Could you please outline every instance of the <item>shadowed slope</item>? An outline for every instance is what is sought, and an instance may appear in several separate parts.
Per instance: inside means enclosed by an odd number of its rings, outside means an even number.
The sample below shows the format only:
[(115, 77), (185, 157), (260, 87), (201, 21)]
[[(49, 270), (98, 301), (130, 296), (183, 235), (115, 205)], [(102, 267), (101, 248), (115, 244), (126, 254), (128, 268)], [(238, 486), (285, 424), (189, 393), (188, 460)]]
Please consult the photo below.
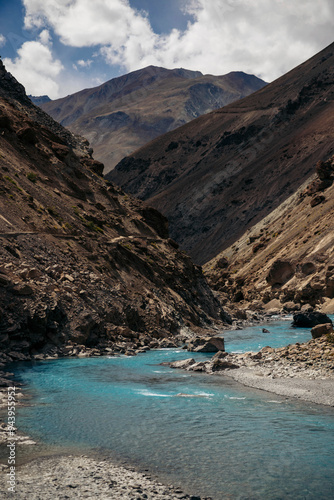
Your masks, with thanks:
[(168, 217), (172, 236), (187, 250), (198, 263), (204, 263), (237, 240), (245, 231), (269, 213), (295, 191), (311, 175), (318, 160), (327, 158), (334, 150), (334, 43), (320, 53), (282, 77), (250, 96), (199, 118), (184, 126), (153, 141), (122, 161), (107, 177), (119, 184), (128, 192), (148, 201)]
[[(34, 119), (34, 115), (47, 116), (26, 98), (21, 86), (8, 74), (0, 60), (0, 333), (0, 346), (2, 351), (32, 354), (42, 350), (44, 354), (67, 353), (61, 349), (67, 343), (94, 346), (102, 342), (112, 348), (118, 342), (118, 352), (140, 347), (152, 339), (163, 339), (178, 332), (182, 325), (210, 325), (214, 317), (219, 321), (222, 312), (201, 272), (168, 236), (168, 221), (156, 210), (131, 197), (102, 178), (103, 165), (92, 158), (86, 150), (72, 147), (65, 139), (70, 136), (76, 144), (78, 140), (67, 130), (62, 137)], [(54, 125), (61, 133), (63, 127)]]

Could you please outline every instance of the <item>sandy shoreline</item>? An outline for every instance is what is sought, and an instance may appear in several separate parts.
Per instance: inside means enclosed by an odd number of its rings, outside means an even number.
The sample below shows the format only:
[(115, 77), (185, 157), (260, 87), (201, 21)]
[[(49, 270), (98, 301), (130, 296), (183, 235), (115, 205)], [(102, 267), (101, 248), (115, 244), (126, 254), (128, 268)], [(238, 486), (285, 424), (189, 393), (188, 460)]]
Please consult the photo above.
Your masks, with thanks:
[(194, 358), (189, 358), (170, 363), (168, 363), (171, 368), (182, 369), (189, 371), (202, 372), (211, 375), (227, 376), (248, 387), (262, 390), (282, 396), (296, 398), (308, 402), (329, 406), (334, 406), (334, 343), (331, 337), (324, 335), (318, 338), (310, 340), (304, 343), (298, 343), (279, 348), (264, 347), (258, 352), (246, 352), (241, 354), (222, 352), (217, 352), (210, 360), (197, 362)]
[(234, 370), (226, 370), (223, 376), (227, 376), (248, 387), (262, 390), (286, 397), (297, 398), (304, 401), (329, 406), (334, 406), (334, 377), (313, 379), (300, 377), (289, 378), (287, 377), (271, 378), (253, 368), (242, 367)]

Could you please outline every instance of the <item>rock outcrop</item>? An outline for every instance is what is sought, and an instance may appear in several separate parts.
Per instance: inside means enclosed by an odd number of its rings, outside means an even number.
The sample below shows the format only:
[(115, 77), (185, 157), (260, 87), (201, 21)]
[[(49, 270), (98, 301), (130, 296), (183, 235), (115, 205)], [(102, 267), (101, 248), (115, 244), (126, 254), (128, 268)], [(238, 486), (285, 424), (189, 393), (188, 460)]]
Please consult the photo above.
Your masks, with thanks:
[(293, 321), (292, 326), (295, 327), (311, 328), (317, 325), (332, 324), (331, 319), (325, 314), (317, 312), (311, 312), (307, 313), (298, 313), (293, 316)]
[(187, 344), (187, 350), (191, 352), (205, 352), (209, 353), (223, 351), (225, 350), (224, 343), (224, 338), (220, 337), (198, 337)]
[(315, 338), (319, 338), (323, 336), (324, 335), (329, 335), (334, 333), (333, 328), (333, 324), (331, 323), (327, 323), (323, 324), (319, 324), (313, 327), (311, 331), (312, 337)]
[(241, 354), (237, 354), (222, 352), (218, 352), (212, 359), (198, 363), (193, 359), (189, 359), (173, 362), (169, 364), (172, 368), (185, 369), (188, 371), (201, 371), (209, 374), (222, 372), (223, 373), (227, 370), (234, 370), (238, 368), (248, 368), (256, 370), (258, 376), (266, 376), (272, 378), (288, 377), (289, 378), (306, 378), (315, 379), (325, 377), (334, 377), (334, 333), (330, 333), (304, 343), (300, 343), (292, 344), (286, 347), (278, 348), (274, 348), (267, 346), (263, 348), (258, 352), (248, 352)]

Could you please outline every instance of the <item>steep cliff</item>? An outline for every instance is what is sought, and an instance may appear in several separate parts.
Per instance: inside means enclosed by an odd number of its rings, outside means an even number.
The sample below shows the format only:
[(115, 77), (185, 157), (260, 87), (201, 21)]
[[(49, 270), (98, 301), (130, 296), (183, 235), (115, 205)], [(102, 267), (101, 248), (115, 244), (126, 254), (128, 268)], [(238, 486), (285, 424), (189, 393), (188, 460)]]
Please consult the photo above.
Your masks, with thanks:
[(310, 181), (306, 182), (300, 189), (269, 215), (251, 228), (234, 244), (204, 266), (205, 272), (214, 288), (220, 292), (225, 302), (234, 302), (238, 307), (253, 308), (284, 308), (288, 311), (298, 311), (304, 306), (320, 307), (327, 312), (334, 313), (334, 156), (325, 161), (320, 161), (315, 165), (316, 172)]
[[(197, 326), (210, 327), (213, 321), (220, 321), (225, 315), (209, 288), (200, 268), (193, 265), (189, 257), (178, 249), (176, 243), (169, 239), (167, 220), (154, 209), (131, 197), (102, 177), (103, 164), (90, 157), (87, 142), (71, 134), (33, 105), (25, 95), (24, 90), (0, 63), (0, 337), (0, 349), (11, 353), (12, 358), (39, 352), (50, 354), (61, 351), (67, 343), (92, 346), (106, 344), (112, 349), (117, 343), (119, 352), (147, 345), (151, 340), (168, 338), (179, 332), (181, 326)], [(52, 130), (46, 126), (51, 119)]]

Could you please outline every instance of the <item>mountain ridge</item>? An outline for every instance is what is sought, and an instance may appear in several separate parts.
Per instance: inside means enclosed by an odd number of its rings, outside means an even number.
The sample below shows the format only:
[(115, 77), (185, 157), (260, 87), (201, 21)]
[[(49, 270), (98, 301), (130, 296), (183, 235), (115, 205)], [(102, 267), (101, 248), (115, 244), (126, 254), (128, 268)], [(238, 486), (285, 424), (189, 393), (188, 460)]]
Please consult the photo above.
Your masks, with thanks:
[(154, 66), (149, 67), (112, 79), (94, 88), (86, 89), (69, 96), (40, 105), (43, 109), (59, 122), (77, 134), (85, 135), (94, 149), (96, 158), (102, 161), (106, 166), (105, 174), (125, 156), (152, 139), (191, 120), (200, 115), (246, 95), (263, 86), (265, 82), (252, 75), (248, 75), (242, 72), (234, 72), (222, 76), (204, 75), (200, 72), (187, 70), (181, 68), (172, 70)]

